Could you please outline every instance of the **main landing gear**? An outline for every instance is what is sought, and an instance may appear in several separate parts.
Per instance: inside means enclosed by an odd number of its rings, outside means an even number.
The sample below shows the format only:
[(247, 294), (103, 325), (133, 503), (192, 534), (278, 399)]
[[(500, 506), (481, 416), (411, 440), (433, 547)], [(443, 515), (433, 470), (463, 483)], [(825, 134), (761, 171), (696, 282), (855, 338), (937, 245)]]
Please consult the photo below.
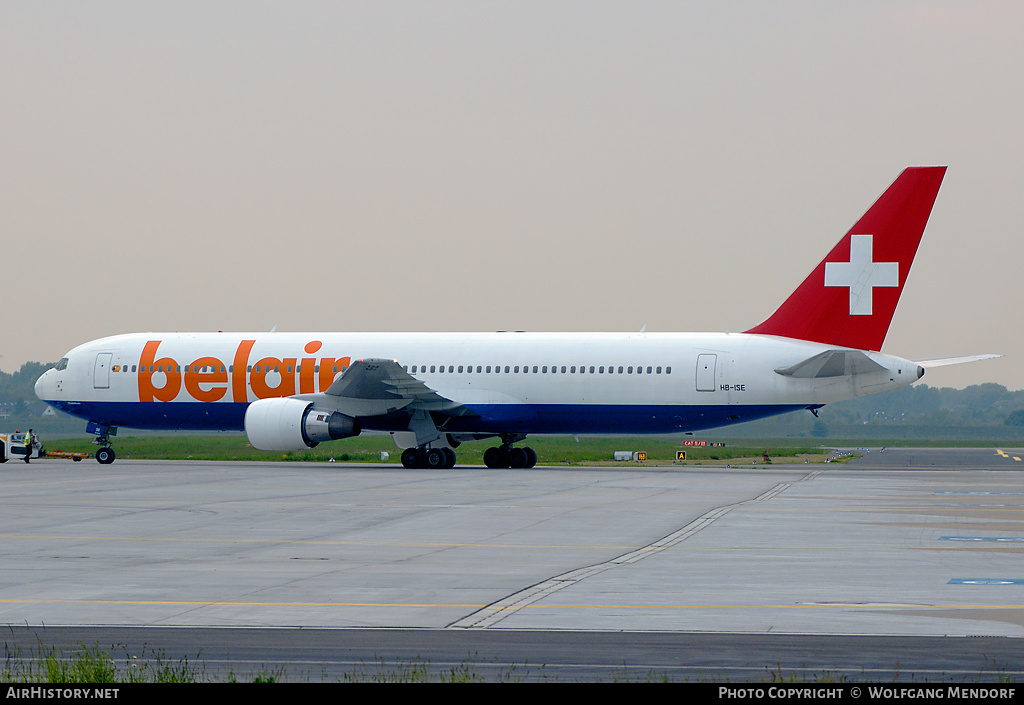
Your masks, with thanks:
[(409, 448), (403, 451), (401, 458), (403, 466), (408, 469), (424, 468), (429, 469), (449, 469), (454, 467), (456, 463), (456, 456), (453, 450), (447, 447), (440, 447), (436, 448)]
[[(484, 462), (487, 467), (494, 469), (503, 468), (526, 469), (535, 467), (538, 459), (535, 451), (528, 447), (513, 447), (513, 443), (523, 439), (524, 435), (507, 434), (502, 436), (502, 445), (489, 448), (484, 453)], [(404, 449), (401, 458), (403, 466), (408, 469), (426, 468), (431, 469), (450, 469), (456, 465), (456, 453), (449, 447), (421, 447)]]
[(509, 441), (498, 447), (492, 447), (487, 449), (484, 454), (484, 462), (487, 467), (492, 469), (505, 468), (523, 469), (535, 467), (537, 460), (537, 455), (533, 449), (528, 447), (513, 448)]

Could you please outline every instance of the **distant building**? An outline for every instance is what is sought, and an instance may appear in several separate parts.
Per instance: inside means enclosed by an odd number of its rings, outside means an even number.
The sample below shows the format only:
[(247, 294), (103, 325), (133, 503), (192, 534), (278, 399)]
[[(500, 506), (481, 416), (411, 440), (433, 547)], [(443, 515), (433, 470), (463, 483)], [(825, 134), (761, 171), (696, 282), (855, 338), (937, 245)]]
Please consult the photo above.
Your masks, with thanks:
[(58, 415), (55, 409), (44, 402), (40, 401), (25, 402), (24, 400), (16, 399), (4, 399), (0, 401), (0, 420), (6, 420), (13, 416), (30, 417), (54, 417)]

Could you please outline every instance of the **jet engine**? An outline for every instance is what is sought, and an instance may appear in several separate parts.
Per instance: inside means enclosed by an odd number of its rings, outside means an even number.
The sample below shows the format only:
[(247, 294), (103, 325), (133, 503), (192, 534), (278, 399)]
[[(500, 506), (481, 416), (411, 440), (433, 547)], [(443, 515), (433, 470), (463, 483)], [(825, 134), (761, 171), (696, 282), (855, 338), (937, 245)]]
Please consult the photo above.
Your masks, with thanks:
[(262, 450), (301, 450), (317, 446), (320, 442), (339, 439), (358, 435), (361, 430), (361, 423), (356, 419), (337, 412), (315, 408), (312, 402), (287, 397), (263, 399), (253, 402), (247, 408), (244, 421), (245, 431), (252, 446)]

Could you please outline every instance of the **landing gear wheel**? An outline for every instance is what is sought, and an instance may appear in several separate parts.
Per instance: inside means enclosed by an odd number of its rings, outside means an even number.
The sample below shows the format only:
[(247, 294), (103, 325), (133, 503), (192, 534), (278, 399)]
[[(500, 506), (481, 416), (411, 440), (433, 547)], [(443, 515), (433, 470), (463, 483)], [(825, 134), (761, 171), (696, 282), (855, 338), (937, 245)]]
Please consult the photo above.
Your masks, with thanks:
[(492, 447), (487, 449), (484, 454), (484, 461), (486, 466), (492, 469), (509, 468), (509, 460), (507, 454), (503, 452), (501, 448), (496, 447)]
[(114, 450), (110, 447), (102, 447), (96, 451), (96, 459), (99, 463), (104, 465), (113, 463), (116, 457)]
[(528, 460), (527, 452), (522, 448), (515, 448), (508, 454), (510, 467), (516, 469), (521, 469), (526, 467)]
[(457, 459), (455, 452), (450, 448), (446, 448), (441, 449), (444, 453), (446, 460), (444, 467), (444, 469), (449, 469), (454, 468), (456, 463)]
[(446, 464), (448, 459), (443, 448), (433, 448), (425, 452), (424, 458), (425, 464), (428, 469), (443, 469)]
[(423, 454), (416, 448), (408, 448), (403, 451), (401, 458), (403, 468), (412, 469), (422, 467), (423, 463)]
[(525, 466), (527, 469), (535, 467), (538, 459), (536, 452), (531, 448), (527, 447), (523, 449), (525, 450), (527, 457), (527, 463)]

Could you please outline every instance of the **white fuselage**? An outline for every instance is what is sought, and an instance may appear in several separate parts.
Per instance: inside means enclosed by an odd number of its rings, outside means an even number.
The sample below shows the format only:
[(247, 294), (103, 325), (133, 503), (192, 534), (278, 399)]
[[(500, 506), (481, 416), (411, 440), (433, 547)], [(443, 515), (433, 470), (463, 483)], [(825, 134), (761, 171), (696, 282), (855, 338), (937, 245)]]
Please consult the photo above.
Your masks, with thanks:
[[(375, 358), (393, 360), (439, 395), (465, 406), (474, 413), (452, 419), (449, 430), (464, 433), (666, 433), (719, 426), (830, 403), (911, 384), (922, 372), (914, 362), (881, 353), (862, 351), (880, 367), (869, 373), (823, 377), (799, 377), (776, 372), (836, 347), (772, 336), (721, 333), (501, 333), (155, 333), (114, 336), (78, 346), (36, 382), (37, 396), (60, 409), (103, 425), (145, 428), (241, 430), (247, 405), (261, 398), (322, 394), (352, 361)], [(368, 430), (402, 430), (404, 420), (391, 417), (362, 422)]]

